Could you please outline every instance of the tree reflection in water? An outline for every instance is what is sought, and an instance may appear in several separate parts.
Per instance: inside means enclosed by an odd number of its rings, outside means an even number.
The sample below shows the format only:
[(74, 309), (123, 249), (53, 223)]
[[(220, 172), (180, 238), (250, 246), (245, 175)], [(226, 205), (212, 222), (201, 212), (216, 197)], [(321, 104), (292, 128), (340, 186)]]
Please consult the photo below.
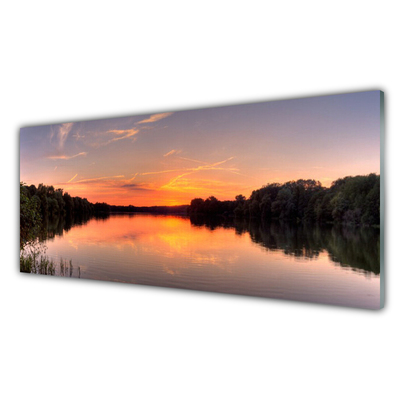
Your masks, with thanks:
[(270, 223), (259, 222), (254, 220), (206, 218), (194, 216), (189, 219), (193, 226), (204, 226), (211, 230), (219, 228), (234, 229), (237, 235), (249, 234), (253, 242), (271, 251), (282, 251), (285, 255), (308, 259), (317, 258), (322, 251), (327, 251), (331, 260), (343, 267), (366, 273), (380, 274), (380, 228), (322, 225), (289, 224), (281, 221), (274, 221)]
[[(192, 226), (206, 227), (207, 229), (214, 230), (218, 228), (234, 230), (237, 235), (249, 234), (252, 241), (270, 251), (279, 251), (289, 256), (305, 259), (311, 259), (318, 258), (321, 252), (326, 251), (332, 261), (345, 268), (350, 268), (355, 271), (380, 275), (380, 228), (326, 225), (289, 224), (282, 221), (275, 221), (267, 223), (246, 219), (235, 219), (211, 217), (191, 216), (190, 221)], [(78, 216), (72, 219), (58, 218), (51, 220), (47, 220), (43, 227), (40, 240), (51, 240), (57, 235), (62, 236), (64, 231), (69, 231), (73, 226), (86, 225), (91, 218), (108, 220), (109, 216), (86, 218)]]

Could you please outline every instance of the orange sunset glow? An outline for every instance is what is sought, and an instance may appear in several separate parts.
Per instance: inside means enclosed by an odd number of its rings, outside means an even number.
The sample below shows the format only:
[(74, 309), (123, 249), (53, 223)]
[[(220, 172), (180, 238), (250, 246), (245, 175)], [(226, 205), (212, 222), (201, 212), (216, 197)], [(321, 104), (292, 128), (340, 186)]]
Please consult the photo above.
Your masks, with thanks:
[(91, 202), (104, 202), (114, 205), (131, 205), (140, 206), (189, 204), (192, 198), (214, 196), (221, 200), (229, 200), (240, 194), (248, 197), (252, 191), (269, 183), (303, 179), (318, 179), (323, 186), (328, 186), (339, 177), (380, 173), (379, 125), (379, 91), (350, 94), (183, 111), (155, 113), (138, 116), (21, 128), (20, 138), (20, 180), (29, 185), (41, 183), (63, 189), (71, 195), (86, 198)]

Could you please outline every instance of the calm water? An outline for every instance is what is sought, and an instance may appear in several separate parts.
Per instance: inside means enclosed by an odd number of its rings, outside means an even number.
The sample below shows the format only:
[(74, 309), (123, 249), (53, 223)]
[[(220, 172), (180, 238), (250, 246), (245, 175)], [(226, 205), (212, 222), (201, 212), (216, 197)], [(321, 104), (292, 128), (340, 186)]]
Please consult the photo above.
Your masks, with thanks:
[[(208, 291), (239, 294), (369, 308), (380, 308), (380, 296), (379, 230), (368, 229), (356, 230), (340, 228), (297, 227), (278, 223), (267, 225), (245, 222), (227, 222), (193, 219), (187, 217), (134, 214), (112, 215), (106, 219), (92, 219), (80, 225), (68, 226), (59, 221), (49, 228), (49, 237), (46, 241), (47, 255), (55, 260), (71, 260), (74, 268), (67, 275), (83, 278)], [(56, 275), (64, 275), (59, 266)]]

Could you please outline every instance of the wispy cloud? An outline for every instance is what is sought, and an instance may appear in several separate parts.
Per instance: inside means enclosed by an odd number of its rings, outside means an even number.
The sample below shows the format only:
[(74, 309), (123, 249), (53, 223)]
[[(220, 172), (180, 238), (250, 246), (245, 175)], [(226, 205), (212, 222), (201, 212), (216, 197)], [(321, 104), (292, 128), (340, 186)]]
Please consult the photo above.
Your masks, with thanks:
[(66, 182), (68, 183), (72, 182), (77, 176), (79, 174), (77, 174), (68, 181)]
[(80, 191), (86, 185), (99, 194), (101, 193), (108, 194), (111, 190), (114, 195), (120, 195), (135, 191), (155, 191), (158, 189), (155, 185), (143, 182), (135, 183), (132, 181), (140, 174), (136, 173), (132, 179), (125, 179), (125, 175), (103, 176), (92, 178), (86, 178), (78, 180), (74, 180), (78, 174), (71, 178), (68, 182), (64, 183), (64, 188), (69, 190)]
[(136, 173), (132, 178), (128, 179), (128, 182), (133, 182), (131, 181), (135, 180), (136, 176), (137, 178), (138, 173)]
[(74, 183), (79, 184), (83, 184), (91, 182), (95, 182), (107, 180), (112, 179), (120, 178), (124, 178), (124, 175), (118, 175), (116, 176), (100, 177), (84, 179), (79, 180), (74, 182)]
[(172, 150), (167, 153), (163, 155), (163, 157), (167, 157), (174, 154), (180, 154), (182, 150), (176, 150), (174, 149)]
[(194, 159), (187, 158), (183, 157), (178, 157), (178, 158), (183, 160), (188, 161), (194, 162), (202, 164), (209, 164), (206, 162)]
[(181, 171), (186, 171), (172, 179), (166, 184), (161, 187), (161, 189), (176, 189), (180, 190), (182, 187), (182, 185), (178, 184), (178, 181), (187, 176), (200, 171), (211, 170), (217, 170), (230, 172), (235, 174), (242, 175), (237, 168), (229, 167), (221, 167), (221, 165), (233, 159), (235, 157), (229, 157), (229, 158), (221, 161), (209, 164), (201, 165), (197, 167), (181, 169)]
[(131, 184), (124, 184), (120, 186), (123, 188), (134, 190), (151, 191), (155, 189), (153, 189), (148, 187), (147, 185), (141, 184), (129, 183)]
[(110, 130), (106, 132), (108, 133), (112, 133), (117, 136), (111, 139), (104, 144), (109, 144), (113, 142), (129, 138), (135, 135), (139, 132), (139, 129), (135, 128), (131, 128), (133, 129), (119, 130)]
[(63, 124), (62, 124), (52, 128), (51, 132), (50, 141), (56, 133), (56, 136), (58, 141), (57, 146), (59, 150), (63, 149), (66, 140), (73, 126), (73, 123), (65, 123)]
[(174, 112), (170, 112), (166, 113), (153, 114), (148, 118), (140, 121), (136, 124), (143, 124), (155, 122), (168, 117), (172, 115), (173, 113)]
[(80, 135), (78, 132), (73, 135), (71, 136), (73, 137), (77, 140), (79, 140), (85, 138), (85, 135)]
[(174, 172), (184, 172), (172, 180), (177, 180), (184, 176), (200, 171), (209, 170), (220, 170), (230, 172), (236, 174), (246, 176), (239, 172), (239, 169), (232, 167), (221, 167), (219, 166), (233, 159), (235, 157), (231, 157), (227, 159), (219, 162), (213, 163), (206, 163), (202, 161), (182, 158), (182, 159), (196, 162), (206, 164), (195, 167), (186, 168), (170, 169), (157, 171), (143, 172), (138, 175), (149, 175), (164, 174)]
[[(90, 144), (94, 147), (104, 146), (114, 142), (130, 138), (134, 141), (136, 140), (136, 137), (132, 137), (138, 134), (141, 130), (150, 129), (150, 127), (143, 126), (139, 129), (138, 127), (134, 127), (129, 129), (111, 129), (104, 132), (101, 134), (112, 134), (114, 137), (102, 143), (97, 142)], [(167, 117), (173, 114), (172, 112), (168, 113), (153, 114), (148, 118), (140, 121), (135, 124), (146, 124), (158, 121)], [(83, 137), (78, 134), (74, 136), (76, 136), (77, 140)], [(178, 150), (173, 151), (178, 153)]]
[(86, 156), (87, 154), (87, 152), (82, 152), (71, 156), (63, 155), (51, 156), (47, 157), (48, 159), (55, 160), (67, 160), (75, 158), (81, 156)]
[[(77, 180), (78, 173), (68, 181), (68, 189), (73, 188), (77, 190), (84, 185), (88, 185), (99, 193), (112, 190), (114, 194), (125, 195), (132, 192), (143, 193), (152, 191), (155, 193), (159, 191), (170, 190), (186, 193), (194, 193), (199, 192), (208, 193), (215, 193), (219, 195), (232, 194), (236, 190), (242, 190), (236, 184), (209, 179), (197, 179), (191, 175), (205, 171), (224, 171), (228, 173), (241, 174), (237, 168), (228, 164), (235, 157), (230, 157), (223, 160), (211, 163), (207, 163), (197, 160), (188, 160), (202, 163), (193, 167), (186, 167), (175, 169), (169, 169), (145, 172), (137, 172), (127, 177), (125, 175), (103, 176), (82, 178)], [(143, 182), (138, 178), (151, 175), (167, 174), (170, 173), (173, 175), (165, 183), (160, 185), (156, 182), (152, 183), (148, 182)]]
[(117, 135), (122, 135), (130, 137), (131, 136), (139, 132), (139, 130), (135, 128), (131, 128), (133, 129), (117, 130), (110, 130), (106, 131), (109, 133), (113, 133)]
[(144, 172), (139, 175), (152, 175), (168, 173), (173, 172), (178, 172), (183, 170), (185, 170), (181, 168), (179, 169), (173, 169), (157, 171), (145, 172)]

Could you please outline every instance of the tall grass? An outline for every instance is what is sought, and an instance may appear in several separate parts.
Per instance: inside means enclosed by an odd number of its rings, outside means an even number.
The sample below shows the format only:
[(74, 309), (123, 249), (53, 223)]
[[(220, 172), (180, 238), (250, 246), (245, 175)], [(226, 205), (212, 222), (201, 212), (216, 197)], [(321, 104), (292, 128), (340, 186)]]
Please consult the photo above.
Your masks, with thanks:
[[(20, 252), (20, 272), (47, 275), (55, 275), (72, 277), (74, 269), (71, 259), (69, 262), (61, 258), (58, 264), (44, 254), (45, 250), (45, 247), (37, 244)], [(80, 278), (80, 267), (77, 268), (78, 277)]]
[(55, 268), (54, 261), (49, 259), (47, 256), (39, 255), (39, 256), (35, 253), (26, 255), (22, 254), (20, 256), (20, 272), (39, 274), (48, 275), (55, 275)]

